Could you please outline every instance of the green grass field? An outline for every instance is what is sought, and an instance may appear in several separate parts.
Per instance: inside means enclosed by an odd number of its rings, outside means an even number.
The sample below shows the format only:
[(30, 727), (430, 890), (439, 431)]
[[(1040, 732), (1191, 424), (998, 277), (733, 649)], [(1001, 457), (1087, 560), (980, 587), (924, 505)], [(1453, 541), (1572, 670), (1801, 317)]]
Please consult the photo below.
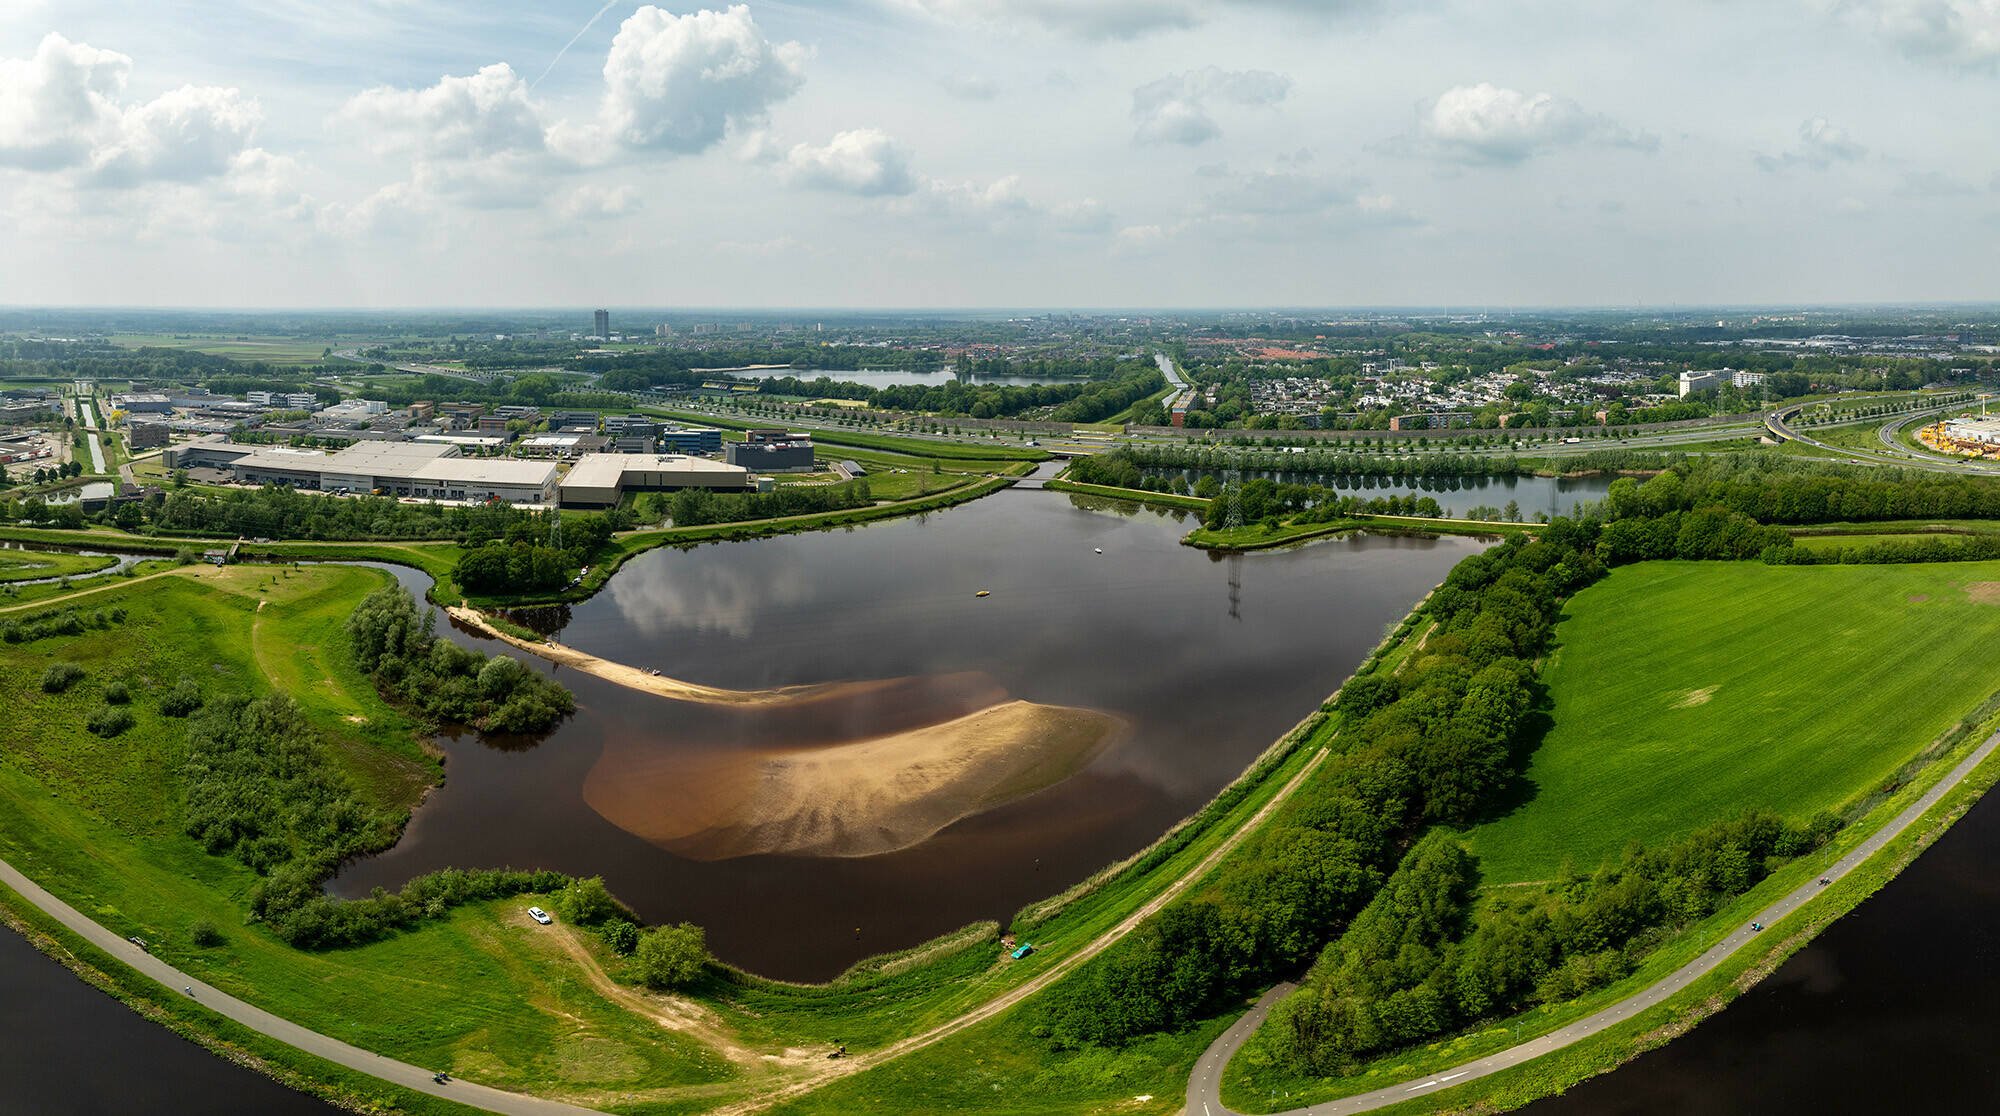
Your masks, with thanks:
[[(377, 570), (339, 566), (300, 568), (246, 566), (186, 568), (97, 595), (92, 608), (127, 607), (127, 621), (106, 630), (7, 647), (0, 694), (10, 710), (10, 730), (0, 742), (0, 854), (120, 934), (140, 934), (175, 965), (309, 1027), (417, 1064), (438, 1065), (501, 1087), (553, 1092), (595, 1104), (611, 1090), (633, 1091), (715, 1083), (735, 1074), (719, 1054), (603, 998), (551, 935), (537, 934), (521, 912), (535, 897), (460, 908), (448, 919), (360, 948), (326, 952), (297, 951), (244, 918), (243, 897), (256, 878), (234, 861), (208, 855), (180, 832), (178, 784), (186, 747), (183, 723), (158, 713), (157, 694), (185, 674), (211, 694), (285, 691), (299, 701), (324, 734), (329, 756), (372, 798), (391, 809), (407, 809), (440, 771), (407, 718), (384, 704), (350, 660), (340, 628), (353, 604), (388, 578)], [(132, 689), (136, 726), (110, 741), (88, 734), (82, 721), (112, 679)], [(38, 683), (44, 666), (59, 659), (82, 665), (86, 678), (64, 695), (43, 694)], [(224, 945), (197, 950), (186, 933), (197, 918), (223, 929)]]
[(0, 583), (51, 577), (75, 576), (104, 569), (116, 564), (117, 559), (109, 556), (21, 550), (0, 550)]
[(1567, 861), (1584, 872), (1631, 842), (1659, 843), (1751, 807), (1800, 818), (1866, 797), (1940, 733), (2000, 687), (2000, 664), (1985, 650), (2000, 629), (2000, 563), (1881, 566), (1772, 567), (1750, 563), (1661, 562), (1622, 568), (1573, 599), (1543, 676), (1554, 703), (1552, 727), (1525, 772), (1534, 796), (1513, 812), (1471, 831), (1489, 885), (1553, 878)]

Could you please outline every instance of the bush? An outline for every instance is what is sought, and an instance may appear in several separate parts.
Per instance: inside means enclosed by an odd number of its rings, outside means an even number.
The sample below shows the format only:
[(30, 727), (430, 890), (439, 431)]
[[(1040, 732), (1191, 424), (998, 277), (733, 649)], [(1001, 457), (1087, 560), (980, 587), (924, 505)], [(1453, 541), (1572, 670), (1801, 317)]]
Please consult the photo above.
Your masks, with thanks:
[(571, 924), (588, 926), (600, 923), (620, 912), (622, 908), (609, 892), (600, 876), (574, 879), (554, 896), (553, 903), (560, 915)]
[(224, 944), (225, 939), (217, 927), (206, 919), (198, 919), (189, 927), (189, 937), (192, 944), (198, 948), (212, 948)]
[(200, 688), (193, 679), (183, 676), (160, 701), (160, 713), (170, 717), (186, 717), (200, 709), (204, 701)]
[(105, 684), (103, 688), (103, 696), (105, 701), (112, 705), (124, 705), (130, 702), (130, 693), (128, 685), (122, 681), (115, 680)]
[(76, 664), (68, 662), (57, 662), (51, 664), (45, 671), (41, 680), (41, 687), (45, 693), (58, 694), (65, 692), (84, 677), (84, 671)]
[(676, 926), (655, 927), (641, 937), (636, 948), (635, 961), (639, 977), (649, 987), (662, 990), (683, 987), (702, 975), (708, 961), (703, 928), (684, 922)]
[(616, 954), (629, 957), (636, 949), (640, 940), (640, 929), (633, 923), (623, 918), (613, 918), (606, 921), (599, 931)]
[(107, 738), (118, 736), (133, 726), (134, 720), (130, 712), (122, 707), (107, 705), (101, 705), (92, 711), (86, 719), (86, 728), (93, 734)]

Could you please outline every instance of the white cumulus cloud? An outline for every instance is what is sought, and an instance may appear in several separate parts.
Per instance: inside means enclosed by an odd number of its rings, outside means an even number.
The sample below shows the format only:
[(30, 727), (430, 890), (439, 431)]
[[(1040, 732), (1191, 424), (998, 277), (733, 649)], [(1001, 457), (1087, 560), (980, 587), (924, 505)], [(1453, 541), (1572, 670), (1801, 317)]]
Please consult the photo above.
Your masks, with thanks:
[(784, 158), (787, 174), (795, 184), (864, 196), (902, 196), (917, 190), (919, 180), (910, 169), (908, 151), (883, 131), (867, 128), (839, 132), (825, 146), (794, 145)]
[(1546, 92), (1530, 94), (1482, 82), (1475, 85), (1454, 87), (1437, 97), (1419, 115), (1418, 134), (1423, 147), (1436, 154), (1459, 161), (1510, 164), (1559, 148), (1593, 144), (1649, 150), (1657, 147), (1657, 138), (1628, 130), (1606, 117), (1585, 112), (1575, 101)]
[(381, 152), (408, 151), (425, 158), (453, 159), (479, 158), (507, 152), (541, 151), (545, 144), (545, 124), (529, 99), (527, 83), (505, 63), (496, 63), (467, 76), (445, 76), (427, 89), (373, 88), (351, 98), (340, 111), (338, 118), (374, 149)]
[(1134, 89), (1132, 115), (1136, 125), (1135, 138), (1142, 142), (1196, 145), (1220, 135), (1220, 127), (1209, 111), (1211, 101), (1241, 106), (1268, 106), (1283, 100), (1292, 89), (1289, 77), (1268, 71), (1228, 71), (1212, 66), (1203, 69), (1168, 75)]
[(605, 90), (600, 117), (612, 141), (626, 148), (684, 154), (701, 152), (720, 142), (730, 129), (760, 121), (771, 106), (793, 95), (803, 83), (807, 49), (795, 42), (771, 43), (753, 20), (746, 5), (737, 4), (721, 12), (705, 10), (681, 17), (651, 5), (641, 7), (622, 23), (603, 66)]
[(122, 96), (133, 61), (126, 55), (73, 42), (51, 32), (28, 59), (0, 59), (0, 165), (45, 172), (78, 171), (89, 181), (108, 186), (132, 186), (154, 181), (189, 182), (223, 174), (249, 145), (263, 116), (258, 105), (233, 88), (186, 85), (141, 103), (127, 103)]

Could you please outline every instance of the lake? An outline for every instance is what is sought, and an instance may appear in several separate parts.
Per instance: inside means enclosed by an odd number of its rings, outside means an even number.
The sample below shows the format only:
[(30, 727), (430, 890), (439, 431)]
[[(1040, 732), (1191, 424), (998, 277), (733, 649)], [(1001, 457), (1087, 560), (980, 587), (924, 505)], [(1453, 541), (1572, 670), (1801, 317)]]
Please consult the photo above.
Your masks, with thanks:
[[(720, 958), (771, 977), (823, 980), (864, 956), (905, 947), (979, 919), (1001, 919), (1139, 849), (1208, 800), (1342, 681), (1401, 616), (1458, 561), (1485, 545), (1477, 540), (1354, 536), (1281, 552), (1219, 559), (1177, 543), (1192, 523), (1152, 510), (1091, 511), (1054, 492), (1006, 491), (954, 509), (855, 529), (652, 552), (630, 561), (598, 595), (549, 623), (571, 646), (685, 681), (740, 690), (851, 682), (823, 700), (736, 708), (667, 700), (531, 660), (573, 688), (581, 711), (540, 741), (445, 738), (449, 779), (420, 808), (398, 847), (345, 869), (332, 886), (349, 896), (446, 866), (518, 866), (600, 875), (649, 921), (696, 921)], [(744, 758), (781, 754), (790, 774), (863, 741), (904, 740), (988, 708), (1058, 710), (1068, 728), (1111, 725), (1108, 737), (1050, 761), (1075, 767), (1022, 774), (1036, 790), (965, 812), (889, 820), (890, 836), (812, 831), (792, 812), (753, 832), (690, 831), (741, 783)], [(808, 855), (829, 848), (870, 849), (870, 855)]]

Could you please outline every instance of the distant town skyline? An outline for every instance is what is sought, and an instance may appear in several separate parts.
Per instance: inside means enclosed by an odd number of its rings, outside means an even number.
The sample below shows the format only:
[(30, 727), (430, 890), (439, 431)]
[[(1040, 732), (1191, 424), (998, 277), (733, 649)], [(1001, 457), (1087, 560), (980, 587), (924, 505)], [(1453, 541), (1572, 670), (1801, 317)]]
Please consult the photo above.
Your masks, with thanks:
[(15, 0), (0, 18), (0, 304), (269, 307), (667, 306), (804, 308), (1553, 306), (1977, 302), (1998, 298), (1991, 261), (2000, 233), (2000, 152), (1983, 142), (2000, 107), (2000, 8), (1987, 0), (1778, 0), (1740, 5), (1384, 3), (1379, 0), (847, 0), (714, 6), (365, 0), (345, 5)]

